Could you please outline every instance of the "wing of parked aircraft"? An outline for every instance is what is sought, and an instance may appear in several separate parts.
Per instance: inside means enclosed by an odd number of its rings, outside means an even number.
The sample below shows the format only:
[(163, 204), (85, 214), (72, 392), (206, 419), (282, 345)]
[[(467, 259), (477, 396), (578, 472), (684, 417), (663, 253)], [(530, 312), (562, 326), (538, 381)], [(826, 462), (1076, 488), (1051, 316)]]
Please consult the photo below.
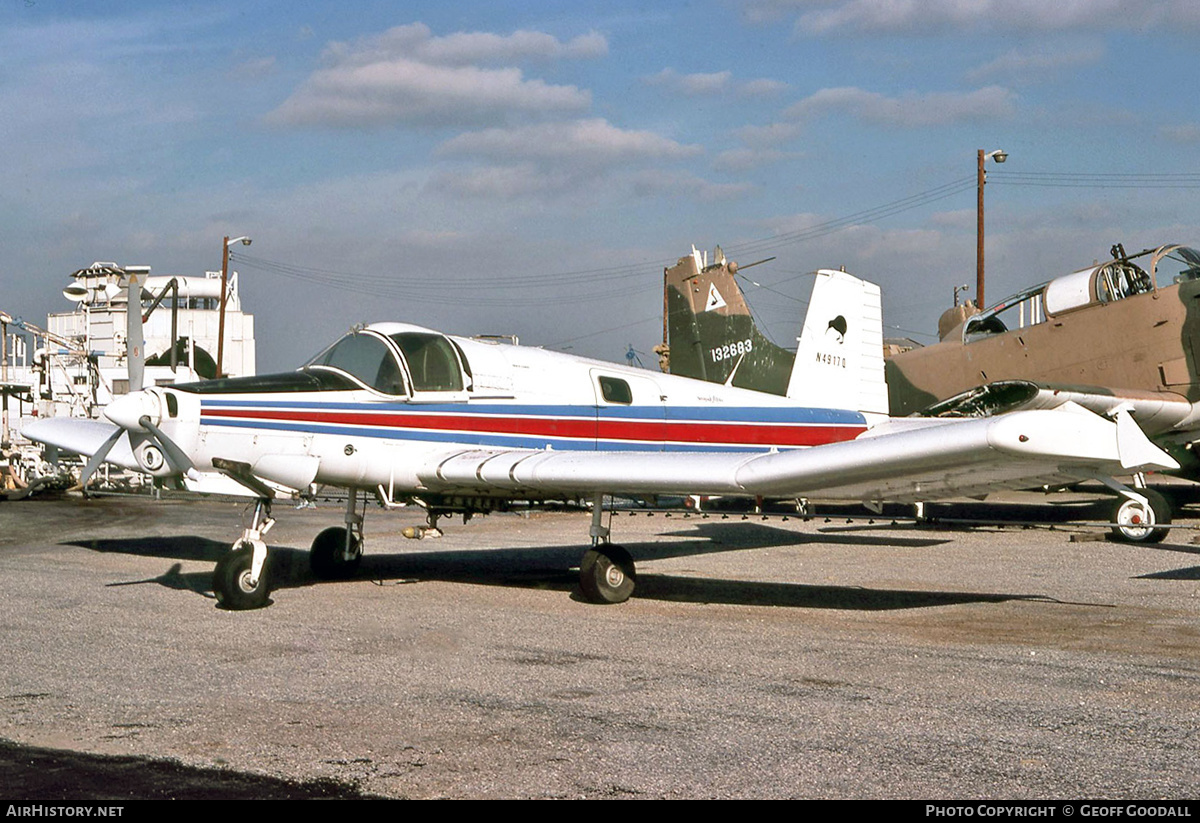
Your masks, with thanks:
[(579, 451), (467, 449), (448, 455), (438, 455), (416, 471), (422, 485), (448, 493), (589, 496), (596, 493), (636, 495), (689, 493), (822, 499), (854, 499), (866, 503), (913, 502), (1078, 481), (1099, 475), (1177, 466), (1176, 461), (1149, 442), (1134, 424), (1127, 437), (1120, 424), (1076, 407), (1052, 411), (1030, 411), (973, 420), (894, 421), (852, 440), (801, 449), (752, 454), (708, 452), (583, 452)]

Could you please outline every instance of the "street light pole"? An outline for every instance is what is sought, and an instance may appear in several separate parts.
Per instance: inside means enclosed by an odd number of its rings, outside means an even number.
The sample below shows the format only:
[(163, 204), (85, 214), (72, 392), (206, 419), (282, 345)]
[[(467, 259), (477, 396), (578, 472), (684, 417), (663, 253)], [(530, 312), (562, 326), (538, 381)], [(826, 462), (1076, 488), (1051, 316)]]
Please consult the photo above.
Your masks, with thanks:
[(225, 323), (228, 283), (229, 246), (231, 242), (235, 243), (240, 242), (248, 247), (252, 241), (248, 236), (238, 237), (231, 241), (228, 235), (223, 238), (223, 255), (219, 312), (218, 344), (217, 359), (217, 378), (224, 377), (223, 362), (223, 353), (225, 334)]
[(986, 182), (985, 163), (986, 159), (991, 158), (998, 163), (1003, 163), (1007, 158), (1007, 154), (1001, 150), (996, 150), (989, 152), (979, 149), (977, 153), (977, 276), (975, 301), (978, 309), (982, 310), (986, 307), (984, 285), (985, 273), (984, 232), (984, 187)]

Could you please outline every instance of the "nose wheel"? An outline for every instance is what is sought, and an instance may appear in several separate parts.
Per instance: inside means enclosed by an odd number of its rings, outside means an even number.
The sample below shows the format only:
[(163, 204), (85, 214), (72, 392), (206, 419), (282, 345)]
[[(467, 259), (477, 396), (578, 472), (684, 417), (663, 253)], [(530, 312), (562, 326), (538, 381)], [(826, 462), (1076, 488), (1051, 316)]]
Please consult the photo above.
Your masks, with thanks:
[(230, 610), (245, 610), (261, 608), (267, 605), (269, 597), (268, 577), (265, 566), (256, 574), (254, 568), (254, 547), (247, 542), (220, 558), (216, 566), (213, 577), (213, 590), (218, 603), (224, 608)]
[(588, 601), (601, 604), (620, 603), (628, 599), (634, 591), (636, 580), (636, 573), (632, 557), (623, 547), (611, 544), (603, 544), (588, 550), (580, 563), (580, 584), (584, 596)]
[(218, 561), (213, 576), (213, 590), (219, 605), (228, 610), (244, 610), (261, 608), (268, 604), (270, 590), (267, 557), (267, 547), (263, 539), (275, 522), (270, 516), (270, 498), (261, 498), (256, 501), (251, 524), (244, 529), (241, 538), (233, 544), (232, 550)]

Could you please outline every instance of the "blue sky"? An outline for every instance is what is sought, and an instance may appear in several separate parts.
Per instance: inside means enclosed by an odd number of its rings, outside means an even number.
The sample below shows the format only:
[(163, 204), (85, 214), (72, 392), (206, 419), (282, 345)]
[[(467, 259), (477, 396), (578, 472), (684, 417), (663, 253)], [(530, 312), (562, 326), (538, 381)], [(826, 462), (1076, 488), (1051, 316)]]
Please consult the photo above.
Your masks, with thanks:
[[(812, 269), (839, 266), (882, 285), (887, 333), (929, 341), (954, 286), (975, 281), (975, 150), (1003, 148), (1010, 160), (992, 169), (987, 195), (988, 298), (992, 299), (1102, 258), (1117, 241), (1132, 250), (1170, 241), (1200, 243), (1196, 208), (1200, 150), (1196, 49), (1200, 4), (1143, 0), (759, 0), (676, 3), (615, 2), (97, 3), (0, 0), (0, 168), (6, 260), (0, 272), (0, 309), (37, 321), (66, 305), (60, 293), (71, 272), (95, 260), (151, 265), (156, 274), (195, 274), (220, 267), (221, 236), (251, 235), (255, 242), (239, 264), (247, 307), (257, 315), (260, 371), (292, 368), (354, 323), (397, 318), (457, 333), (516, 333), (523, 341), (618, 360), (630, 344), (645, 354), (661, 336), (661, 270), (691, 248), (721, 245), (743, 265), (774, 254), (777, 260), (747, 271), (749, 298), (769, 334), (785, 345), (798, 332)], [(1069, 186), (1030, 185), (1051, 173), (1067, 174)]]

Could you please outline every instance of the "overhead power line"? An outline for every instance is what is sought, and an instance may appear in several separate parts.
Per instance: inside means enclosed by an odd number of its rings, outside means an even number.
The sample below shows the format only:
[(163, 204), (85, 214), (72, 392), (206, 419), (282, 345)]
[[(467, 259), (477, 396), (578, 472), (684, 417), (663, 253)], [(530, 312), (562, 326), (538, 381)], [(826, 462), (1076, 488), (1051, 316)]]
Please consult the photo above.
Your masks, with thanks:
[(768, 238), (739, 244), (731, 244), (726, 248), (731, 252), (756, 254), (788, 245), (818, 238), (853, 226), (873, 223), (890, 216), (931, 204), (976, 188), (976, 178), (972, 174), (926, 191), (866, 210)]
[[(657, 278), (650, 278), (674, 263), (673, 259), (618, 266), (539, 274), (482, 274), (448, 277), (432, 277), (425, 271), (406, 272), (402, 263), (386, 273), (370, 274), (354, 273), (271, 260), (231, 250), (231, 259), (242, 266), (278, 274), (289, 278), (367, 295), (418, 300), (434, 304), (458, 304), (469, 303), (514, 306), (527, 305), (527, 295), (505, 296), (501, 292), (540, 288), (539, 302), (546, 304), (564, 304), (586, 300), (597, 300), (657, 287)], [(807, 241), (855, 226), (870, 223), (933, 203), (972, 189), (975, 185), (973, 176), (968, 176), (898, 200), (798, 230), (726, 247), (730, 251), (742, 254), (752, 254)], [(555, 295), (544, 290), (554, 286), (592, 287), (587, 290)], [(474, 298), (469, 293), (476, 290), (487, 293)]]
[(1148, 189), (1171, 188), (1200, 188), (1200, 173), (1084, 173), (1062, 172), (1012, 171), (988, 171), (988, 183), (1018, 186), (1080, 188), (1139, 188)]
[[(628, 267), (567, 273), (562, 275), (526, 275), (440, 279), (421, 271), (406, 272), (402, 265), (398, 270), (382, 274), (366, 274), (345, 272), (274, 261), (231, 251), (231, 258), (241, 266), (282, 275), (289, 278), (363, 295), (399, 299), (406, 299), (434, 305), (490, 305), (519, 308), (530, 304), (529, 289), (539, 288), (538, 303), (542, 305), (558, 305), (600, 300), (657, 289), (657, 283), (647, 282), (646, 271)], [(576, 287), (566, 292), (548, 292), (544, 290), (550, 284)], [(641, 285), (634, 283), (614, 288), (614, 284), (635, 278)]]
[[(492, 272), (433, 277), (429, 272), (407, 268), (402, 261), (387, 272), (369, 274), (348, 272), (265, 259), (231, 250), (231, 259), (242, 266), (357, 294), (444, 305), (489, 305), (518, 308), (529, 304), (529, 291), (534, 288), (540, 305), (557, 305), (613, 299), (656, 289), (662, 269), (675, 263), (675, 259), (558, 272), (503, 274)], [(976, 189), (976, 175), (969, 175), (881, 205), (777, 235), (725, 246), (727, 253), (753, 257), (782, 247), (802, 243), (929, 205)], [(1087, 173), (990, 170), (989, 183), (1016, 186), (1083, 188), (1200, 188), (1200, 173)]]

